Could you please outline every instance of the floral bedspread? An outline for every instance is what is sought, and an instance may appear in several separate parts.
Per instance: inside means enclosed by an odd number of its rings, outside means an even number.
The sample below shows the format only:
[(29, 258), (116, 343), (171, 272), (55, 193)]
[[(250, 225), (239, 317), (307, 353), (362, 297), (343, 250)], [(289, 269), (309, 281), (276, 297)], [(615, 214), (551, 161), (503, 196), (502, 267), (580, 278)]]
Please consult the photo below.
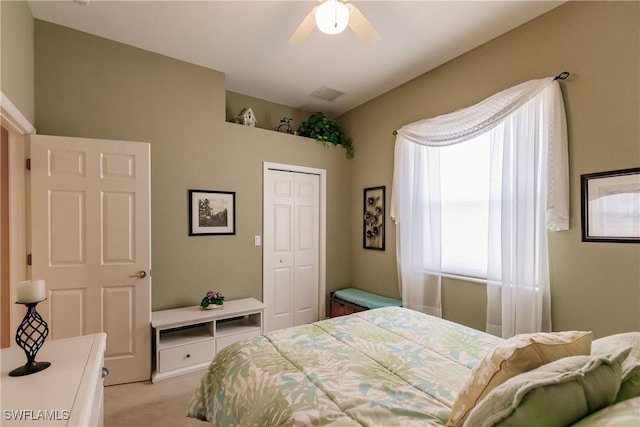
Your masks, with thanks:
[(218, 426), (299, 426), (322, 425), (340, 426), (373, 425), (384, 426), (445, 425), (459, 389), (475, 365), (489, 349), (500, 343), (502, 339), (451, 322), (399, 307), (385, 307), (277, 331), (229, 346), (217, 354), (194, 394), (187, 412), (187, 416), (209, 421)]

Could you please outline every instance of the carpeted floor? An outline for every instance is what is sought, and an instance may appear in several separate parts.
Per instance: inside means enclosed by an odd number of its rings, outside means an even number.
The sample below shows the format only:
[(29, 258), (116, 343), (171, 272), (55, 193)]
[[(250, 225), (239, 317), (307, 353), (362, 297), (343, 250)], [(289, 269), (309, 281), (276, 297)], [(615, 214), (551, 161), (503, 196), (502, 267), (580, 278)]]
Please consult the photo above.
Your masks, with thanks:
[(206, 427), (207, 423), (194, 419), (185, 417), (185, 411), (204, 371), (164, 381), (153, 384), (149, 381), (104, 387), (104, 427)]

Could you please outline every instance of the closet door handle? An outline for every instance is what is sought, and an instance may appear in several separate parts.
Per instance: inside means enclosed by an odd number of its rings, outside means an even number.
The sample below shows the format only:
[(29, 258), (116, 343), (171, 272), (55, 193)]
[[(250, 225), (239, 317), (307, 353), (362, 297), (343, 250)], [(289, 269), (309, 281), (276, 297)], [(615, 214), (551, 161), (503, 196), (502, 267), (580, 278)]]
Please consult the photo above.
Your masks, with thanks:
[(129, 276), (131, 278), (137, 278), (142, 279), (146, 277), (146, 272), (142, 270), (139, 271), (133, 275)]

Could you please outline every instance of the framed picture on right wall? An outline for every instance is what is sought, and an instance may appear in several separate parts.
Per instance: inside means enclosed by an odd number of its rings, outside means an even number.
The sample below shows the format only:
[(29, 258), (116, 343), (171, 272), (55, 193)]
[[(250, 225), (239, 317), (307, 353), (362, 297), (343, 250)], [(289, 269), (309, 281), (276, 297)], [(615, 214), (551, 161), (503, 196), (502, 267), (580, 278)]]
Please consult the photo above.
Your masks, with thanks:
[(370, 249), (385, 251), (385, 186), (379, 187), (365, 188), (363, 196), (363, 248)]
[(640, 167), (628, 169), (594, 173), (581, 175), (582, 227), (582, 241), (589, 242), (605, 242), (640, 243)]

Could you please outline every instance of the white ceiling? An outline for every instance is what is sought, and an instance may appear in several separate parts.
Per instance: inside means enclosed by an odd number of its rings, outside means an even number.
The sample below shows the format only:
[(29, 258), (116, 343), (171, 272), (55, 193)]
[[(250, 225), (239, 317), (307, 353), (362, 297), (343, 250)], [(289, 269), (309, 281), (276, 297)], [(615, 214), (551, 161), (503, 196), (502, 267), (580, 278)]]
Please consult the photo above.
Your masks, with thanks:
[[(84, 6), (69, 0), (28, 1), (34, 17), (202, 66), (224, 72), (228, 90), (308, 111), (322, 111), (331, 116), (339, 115), (468, 51), (560, 5), (565, 1), (367, 1), (352, 0), (352, 4), (356, 6), (381, 34), (382, 39), (372, 46), (363, 45), (349, 28), (339, 35), (328, 36), (315, 29), (302, 45), (290, 45), (287, 39), (311, 9), (319, 3), (313, 0), (287, 1), (115, 1), (91, 1)], [(346, 93), (330, 103), (308, 96), (323, 85)]]

